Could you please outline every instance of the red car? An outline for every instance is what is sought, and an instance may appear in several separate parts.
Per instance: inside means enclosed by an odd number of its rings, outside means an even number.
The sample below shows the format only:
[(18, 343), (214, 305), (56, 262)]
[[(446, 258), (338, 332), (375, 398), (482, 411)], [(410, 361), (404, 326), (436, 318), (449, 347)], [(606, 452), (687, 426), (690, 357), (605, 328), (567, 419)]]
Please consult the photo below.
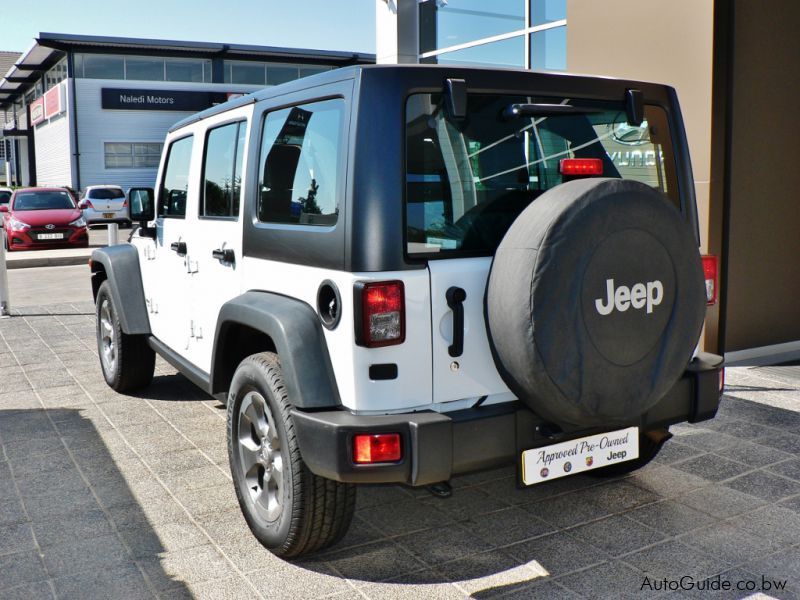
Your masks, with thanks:
[(6, 232), (5, 243), (8, 250), (22, 250), (88, 246), (88, 236), (86, 222), (72, 195), (66, 188), (27, 188), (15, 191), (7, 205), (0, 205), (0, 212), (3, 218), (3, 228)]

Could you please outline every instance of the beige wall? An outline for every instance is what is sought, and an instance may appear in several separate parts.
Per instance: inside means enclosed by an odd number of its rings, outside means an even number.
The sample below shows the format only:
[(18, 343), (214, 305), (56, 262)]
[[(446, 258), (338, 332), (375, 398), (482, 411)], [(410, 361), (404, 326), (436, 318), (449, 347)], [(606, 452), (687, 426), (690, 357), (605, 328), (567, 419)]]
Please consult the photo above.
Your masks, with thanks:
[(713, 0), (648, 0), (644, 2), (631, 0), (567, 0), (567, 69), (573, 73), (596, 74), (669, 84), (677, 89), (689, 143), (695, 181), (703, 249), (707, 249), (709, 202), (713, 20)]

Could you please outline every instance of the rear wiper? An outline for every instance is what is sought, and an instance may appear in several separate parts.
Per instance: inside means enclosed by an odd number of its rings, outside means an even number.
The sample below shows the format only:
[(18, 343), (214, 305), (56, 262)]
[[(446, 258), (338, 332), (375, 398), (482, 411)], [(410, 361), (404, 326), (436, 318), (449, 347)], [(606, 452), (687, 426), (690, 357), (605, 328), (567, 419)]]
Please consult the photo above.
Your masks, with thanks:
[(599, 113), (604, 111), (600, 109), (562, 104), (532, 103), (525, 104), (513, 103), (506, 107), (502, 113), (503, 117), (508, 120), (516, 118), (542, 116), (571, 115), (577, 115)]

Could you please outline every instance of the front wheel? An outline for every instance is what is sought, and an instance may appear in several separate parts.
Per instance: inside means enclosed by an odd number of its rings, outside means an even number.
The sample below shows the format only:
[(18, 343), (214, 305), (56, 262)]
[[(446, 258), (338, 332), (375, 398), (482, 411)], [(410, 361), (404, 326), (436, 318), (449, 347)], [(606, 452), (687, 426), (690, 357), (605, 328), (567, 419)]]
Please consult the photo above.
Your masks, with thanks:
[(283, 380), (279, 357), (270, 351), (249, 356), (241, 362), (233, 377), (228, 397), (227, 430), (230, 467), (238, 500), (246, 521), (256, 538), (273, 553), (282, 557), (295, 557), (322, 549), (339, 541), (347, 531), (353, 516), (356, 490), (354, 485), (337, 482), (313, 475), (303, 461), (294, 431), (290, 401)]
[(96, 298), (96, 331), (98, 351), (103, 375), (108, 385), (116, 391), (121, 392), (132, 391), (147, 386), (153, 378), (155, 365), (155, 354), (144, 335), (130, 335), (123, 332), (119, 317), (119, 310), (114, 302), (109, 282), (105, 280), (100, 286)]

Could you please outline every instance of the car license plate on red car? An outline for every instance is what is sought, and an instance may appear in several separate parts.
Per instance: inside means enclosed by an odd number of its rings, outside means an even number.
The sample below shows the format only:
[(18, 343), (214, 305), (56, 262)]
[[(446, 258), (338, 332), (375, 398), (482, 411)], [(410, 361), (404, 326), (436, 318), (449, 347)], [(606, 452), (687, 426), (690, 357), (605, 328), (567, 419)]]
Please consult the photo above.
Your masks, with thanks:
[(639, 457), (639, 439), (638, 426), (594, 435), (542, 447), (522, 451), (522, 480), (526, 486), (565, 476), (635, 459)]
[(62, 233), (40, 233), (37, 237), (38, 240), (49, 240), (64, 239), (64, 234)]

